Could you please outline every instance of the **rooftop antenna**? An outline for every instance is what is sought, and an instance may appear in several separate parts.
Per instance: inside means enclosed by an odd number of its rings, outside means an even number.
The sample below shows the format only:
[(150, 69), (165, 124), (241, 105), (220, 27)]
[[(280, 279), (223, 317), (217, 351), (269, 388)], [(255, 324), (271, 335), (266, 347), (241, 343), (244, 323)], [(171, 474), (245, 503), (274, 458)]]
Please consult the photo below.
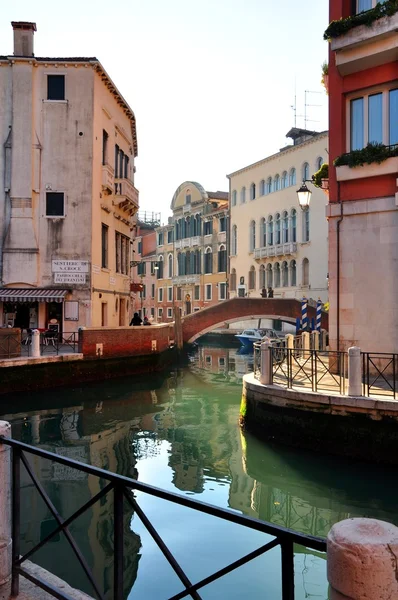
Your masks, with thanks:
[(305, 90), (305, 95), (304, 116), (304, 129), (307, 129), (307, 122), (318, 122), (320, 121), (309, 119), (307, 117), (307, 108), (310, 107), (320, 107), (323, 105), (313, 104), (309, 104), (307, 101), (307, 95), (310, 94), (321, 94), (322, 92), (317, 91)]

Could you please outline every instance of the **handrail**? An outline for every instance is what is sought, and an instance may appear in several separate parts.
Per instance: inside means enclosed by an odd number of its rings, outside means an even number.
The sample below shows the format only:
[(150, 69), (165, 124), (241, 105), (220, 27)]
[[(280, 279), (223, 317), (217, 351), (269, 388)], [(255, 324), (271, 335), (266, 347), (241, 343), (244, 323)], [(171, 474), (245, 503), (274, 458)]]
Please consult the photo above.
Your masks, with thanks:
[[(102, 599), (102, 594), (91, 572), (74, 540), (68, 527), (80, 515), (104, 496), (113, 490), (115, 499), (114, 506), (115, 517), (114, 522), (114, 600), (122, 600), (123, 594), (123, 499), (127, 500), (164, 555), (184, 586), (184, 591), (174, 596), (173, 600), (188, 597), (201, 599), (197, 590), (277, 546), (281, 546), (282, 578), (282, 600), (294, 600), (294, 560), (293, 545), (298, 544), (322, 552), (326, 552), (326, 539), (307, 535), (223, 508), (219, 507), (149, 485), (128, 477), (110, 472), (18, 441), (0, 436), (0, 441), (13, 449), (12, 523), (13, 537), (12, 593), (17, 596), (19, 588), (19, 575), (24, 576), (56, 598), (63, 600), (69, 598), (59, 589), (55, 589), (23, 568), (22, 563), (57, 534), (62, 531), (74, 551), (94, 590), (97, 598)], [(192, 584), (138, 503), (133, 491), (139, 491), (154, 497), (177, 504), (274, 537), (256, 550), (196, 583)], [(66, 520), (59, 514), (34, 472), (26, 456), (27, 454), (37, 456), (55, 462), (108, 481), (108, 485)], [(20, 466), (21, 462), (25, 467), (31, 480), (57, 522), (57, 527), (26, 554), (20, 558), (19, 536), (20, 532)]]

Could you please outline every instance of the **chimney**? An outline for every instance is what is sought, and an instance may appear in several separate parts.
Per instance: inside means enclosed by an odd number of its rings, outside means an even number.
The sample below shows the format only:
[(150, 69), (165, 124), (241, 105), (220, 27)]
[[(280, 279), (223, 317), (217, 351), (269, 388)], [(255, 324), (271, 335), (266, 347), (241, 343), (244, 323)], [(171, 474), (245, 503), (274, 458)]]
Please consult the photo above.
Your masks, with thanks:
[(36, 27), (36, 23), (30, 22), (11, 22), (14, 32), (14, 56), (32, 57), (34, 56), (33, 49), (33, 39), (34, 33), (37, 29)]

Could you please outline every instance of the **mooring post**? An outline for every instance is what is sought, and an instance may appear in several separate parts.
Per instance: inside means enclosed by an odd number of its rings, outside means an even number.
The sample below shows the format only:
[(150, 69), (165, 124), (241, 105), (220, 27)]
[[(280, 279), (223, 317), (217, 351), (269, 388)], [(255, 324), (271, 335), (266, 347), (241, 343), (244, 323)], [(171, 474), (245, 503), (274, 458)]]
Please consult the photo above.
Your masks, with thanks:
[(40, 334), (39, 330), (36, 329), (32, 331), (31, 336), (31, 346), (32, 352), (31, 356), (34, 358), (39, 358), (40, 356)]
[(361, 355), (361, 351), (359, 347), (354, 346), (348, 349), (348, 396), (362, 396), (362, 376)]
[[(11, 530), (11, 474), (10, 451), (10, 446), (0, 443), (0, 585), (2, 585), (10, 579), (11, 575), (11, 553), (12, 549)], [(5, 421), (0, 421), (0, 436), (7, 438), (11, 438), (11, 425)]]
[(260, 374), (260, 383), (264, 385), (272, 385), (273, 381), (272, 356), (271, 342), (267, 339), (261, 343), (261, 351)]
[(367, 598), (374, 600), (388, 600), (398, 598), (398, 580), (396, 575), (398, 560), (398, 528), (392, 524), (374, 519), (354, 518), (342, 521), (334, 525), (329, 532), (327, 540), (327, 573), (330, 586), (330, 600), (361, 600)]
[(175, 306), (174, 309), (174, 317), (175, 339), (175, 343), (177, 347), (177, 349), (182, 349), (183, 347), (183, 337), (182, 326), (181, 315), (179, 307)]

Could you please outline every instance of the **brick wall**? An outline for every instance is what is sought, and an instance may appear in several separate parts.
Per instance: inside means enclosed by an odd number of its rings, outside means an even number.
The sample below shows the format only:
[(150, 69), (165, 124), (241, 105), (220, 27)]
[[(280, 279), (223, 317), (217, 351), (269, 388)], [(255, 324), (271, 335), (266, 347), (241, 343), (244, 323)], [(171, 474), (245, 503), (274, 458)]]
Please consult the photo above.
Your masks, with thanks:
[[(110, 358), (134, 356), (143, 356), (163, 352), (170, 347), (170, 341), (174, 341), (174, 326), (169, 324), (134, 327), (102, 328), (85, 328), (79, 331), (79, 352), (83, 353), (85, 358), (92, 358), (101, 353), (104, 358)], [(98, 344), (102, 344), (102, 349), (97, 347)]]

